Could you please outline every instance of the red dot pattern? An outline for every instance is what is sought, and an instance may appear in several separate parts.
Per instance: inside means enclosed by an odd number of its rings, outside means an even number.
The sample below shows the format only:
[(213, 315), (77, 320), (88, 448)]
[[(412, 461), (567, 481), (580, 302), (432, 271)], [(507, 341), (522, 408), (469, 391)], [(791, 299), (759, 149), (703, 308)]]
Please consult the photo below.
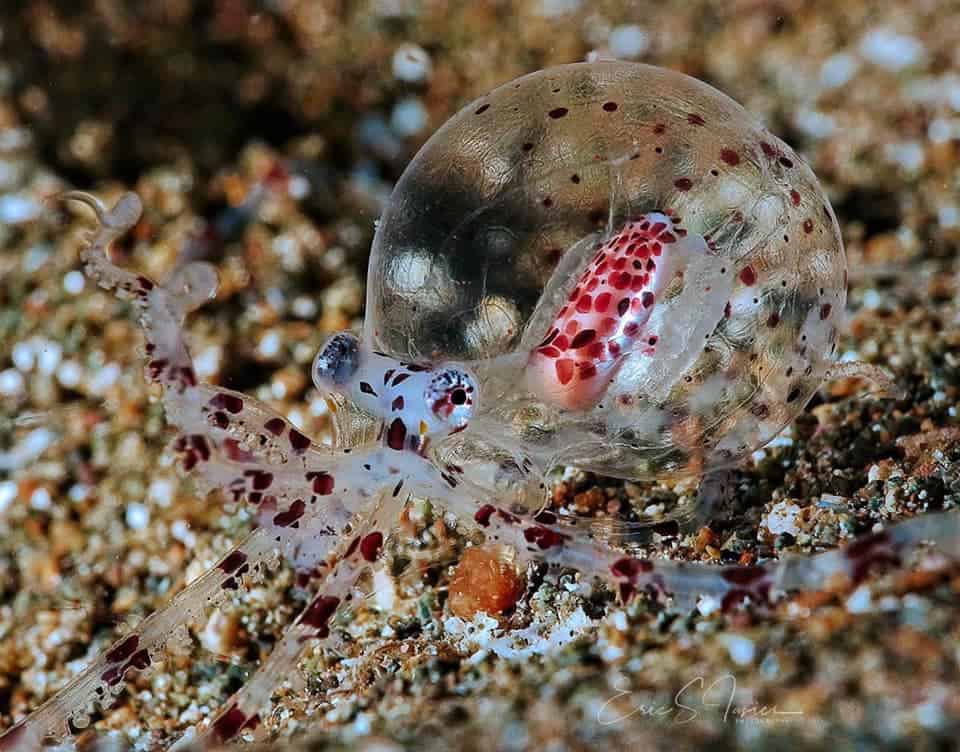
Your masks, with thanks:
[(670, 245), (687, 234), (679, 225), (679, 220), (666, 214), (654, 213), (627, 223), (607, 241), (596, 246), (596, 252), (531, 359), (547, 381), (544, 387), (567, 407), (580, 408), (592, 405), (601, 396), (607, 385), (606, 375), (619, 356), (630, 351), (639, 339), (646, 354), (653, 354), (658, 338), (644, 333), (644, 327), (653, 311), (656, 299), (653, 291), (660, 259)]

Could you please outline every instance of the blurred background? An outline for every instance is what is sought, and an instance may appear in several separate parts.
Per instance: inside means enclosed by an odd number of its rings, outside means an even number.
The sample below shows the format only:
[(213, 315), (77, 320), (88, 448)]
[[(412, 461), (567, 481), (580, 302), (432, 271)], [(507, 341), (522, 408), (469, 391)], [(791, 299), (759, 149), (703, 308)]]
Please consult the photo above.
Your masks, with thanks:
[[(110, 196), (131, 187), (145, 200), (145, 218), (119, 250), (125, 263), (161, 278), (184, 255), (210, 259), (221, 273), (221, 293), (187, 323), (201, 378), (257, 395), (315, 436), (330, 438), (325, 404), (309, 383), (309, 362), (328, 333), (362, 322), (365, 264), (376, 220), (404, 166), (429, 135), (464, 104), (504, 81), (549, 65), (606, 56), (652, 63), (700, 77), (736, 99), (807, 159), (832, 198), (851, 264), (850, 327), (843, 344), (847, 354), (893, 367), (910, 400), (879, 404), (850, 381), (827, 386), (795, 427), (740, 475), (736, 505), (706, 540), (665, 542), (662, 554), (707, 559), (741, 535), (762, 554), (817, 551), (873, 524), (927, 508), (955, 504), (960, 437), (955, 408), (960, 384), (956, 257), (960, 232), (960, 3), (762, 0), (626, 2), (599, 0), (148, 0), (4, 1), (0, 10), (0, 728), (38, 704), (87, 656), (210, 565), (250, 521), (192, 493), (166, 460), (163, 416), (143, 384), (138, 334), (125, 306), (91, 288), (79, 270), (80, 231), (90, 223), (45, 199), (70, 186)], [(558, 655), (531, 663), (485, 662), (463, 644), (441, 639), (443, 616), (432, 591), (447, 575), (446, 561), (425, 556), (405, 585), (406, 604), (357, 626), (368, 640), (354, 657), (360, 667), (346, 682), (329, 658), (312, 658), (307, 687), (286, 699), (265, 727), (313, 748), (359, 743), (499, 749), (694, 748), (710, 742), (757, 748), (948, 748), (959, 719), (957, 582), (889, 591), (890, 607), (850, 608), (842, 599), (799, 617), (785, 612), (763, 623), (687, 622), (634, 611), (627, 631), (610, 620)], [(280, 572), (271, 586), (249, 594), (195, 632), (195, 655), (141, 680), (117, 709), (95, 716), (100, 729), (126, 729), (144, 749), (173, 737), (233, 691), (298, 609), (290, 572)], [(715, 714), (684, 725), (655, 722), (629, 708), (669, 701), (687, 680), (729, 673), (756, 703), (802, 709), (798, 723), (724, 722)], [(559, 497), (586, 514), (613, 502), (644, 505), (684, 494), (683, 489), (615, 482), (580, 474), (565, 479)], [(786, 503), (805, 511), (786, 538), (762, 525), (771, 509)], [(598, 713), (614, 695), (626, 703), (615, 723), (598, 723)], [(560, 616), (574, 606), (555, 592), (540, 605)]]

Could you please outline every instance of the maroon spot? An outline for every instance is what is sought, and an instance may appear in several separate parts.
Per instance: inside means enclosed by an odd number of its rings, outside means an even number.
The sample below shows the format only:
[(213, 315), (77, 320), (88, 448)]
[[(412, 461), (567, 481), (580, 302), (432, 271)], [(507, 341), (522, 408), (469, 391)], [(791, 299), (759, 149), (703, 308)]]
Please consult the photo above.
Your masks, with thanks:
[(534, 145), (530, 142), (525, 142), (522, 146), (522, 150), (526, 152), (528, 152), (532, 150)]
[(138, 276), (137, 280), (140, 286), (144, 290), (149, 291), (153, 289), (155, 285), (151, 280), (144, 276)]
[(218, 568), (226, 574), (232, 574), (243, 564), (248, 560), (246, 554), (241, 551), (234, 551), (221, 561)]
[(808, 234), (812, 233), (814, 226), (813, 220), (808, 218), (804, 221), (802, 226), (805, 233)]
[(135, 634), (129, 636), (114, 648), (106, 653), (105, 658), (106, 662), (115, 663), (123, 662), (135, 652), (139, 644), (139, 636)]
[(872, 549), (891, 543), (888, 531), (883, 530), (878, 532), (865, 535), (856, 540), (847, 546), (844, 551), (845, 556), (851, 560), (860, 558), (871, 552)]
[(399, 373), (393, 380), (391, 386), (395, 387), (407, 380), (411, 375), (408, 373)]
[(776, 152), (772, 145), (767, 142), (761, 142), (760, 145), (763, 152), (766, 156), (771, 158), (775, 156)]
[(611, 286), (619, 290), (624, 290), (629, 287), (631, 280), (631, 275), (627, 272), (618, 272), (611, 275), (609, 279)]
[(188, 367), (181, 367), (179, 371), (181, 380), (185, 384), (192, 387), (197, 385), (197, 381), (195, 373), (191, 367), (187, 366)]
[(0, 750), (14, 750), (21, 749), (22, 738), (26, 729), (26, 725), (22, 722), (9, 729), (0, 738)]
[(389, 369), (384, 373), (383, 380), (383, 384), (386, 386), (390, 379), (395, 372), (395, 369)]
[(267, 421), (264, 426), (266, 430), (275, 436), (282, 434), (285, 428), (285, 421), (277, 416)]
[(693, 113), (689, 113), (687, 117), (688, 123), (692, 125), (701, 126), (705, 125), (705, 121), (699, 114)]
[(629, 309), (630, 302), (629, 298), (624, 298), (619, 301), (617, 309), (618, 313), (621, 317), (625, 315)]
[(406, 427), (403, 421), (399, 418), (395, 418), (391, 423), (387, 432), (387, 444), (390, 448), (398, 451), (402, 450), (407, 433)]
[(295, 453), (302, 453), (310, 447), (311, 443), (310, 439), (295, 429), (291, 428), (289, 434), (289, 441)]
[(365, 381), (360, 381), (360, 389), (361, 393), (367, 394), (371, 395), (375, 397), (378, 396), (375, 391), (369, 383)]
[(247, 716), (234, 704), (218, 718), (213, 722), (213, 733), (218, 742), (225, 742), (231, 739), (242, 730), (247, 722)]
[(545, 208), (550, 208), (553, 204), (553, 200), (550, 196), (543, 198), (542, 203)]
[(372, 532), (363, 538), (360, 544), (361, 554), (366, 561), (371, 562), (375, 561), (383, 545), (383, 535), (379, 532)]
[(800, 205), (801, 201), (801, 197), (799, 192), (793, 188), (790, 192), (791, 201), (795, 207)]
[(724, 310), (724, 314), (725, 318), (730, 318), (732, 314), (732, 304), (728, 301), (725, 306)]
[(190, 436), (190, 444), (199, 456), (205, 461), (209, 460), (210, 456), (210, 450), (205, 438), (201, 435), (195, 434)]
[(832, 305), (829, 303), (824, 303), (820, 308), (820, 313), (819, 315), (821, 320), (824, 320), (829, 317), (832, 310)]
[(795, 164), (790, 159), (784, 156), (781, 156), (778, 161), (783, 166), (788, 168), (792, 168)]
[(256, 470), (257, 471), (248, 471), (245, 473), (252, 477), (252, 489), (261, 491), (269, 488), (273, 481), (273, 474), (268, 472)]
[(119, 665), (108, 668), (101, 676), (101, 680), (111, 686), (114, 686), (119, 683), (122, 678), (125, 668), (125, 667)]
[(794, 387), (788, 394), (786, 400), (787, 403), (791, 403), (795, 401), (800, 397), (801, 391), (799, 387)]
[(146, 365), (150, 373), (150, 378), (154, 380), (158, 379), (168, 364), (168, 361), (164, 359), (155, 359), (157, 360), (152, 360)]
[(604, 103), (602, 107), (604, 111), (613, 112), (617, 110), (618, 106), (616, 102), (609, 101)]
[(210, 405), (216, 408), (224, 409), (231, 413), (236, 414), (242, 411), (243, 407), (243, 400), (235, 395), (219, 392), (210, 401)]
[(133, 654), (127, 664), (127, 668), (133, 668), (137, 670), (142, 671), (149, 667), (152, 662), (148, 652), (146, 649), (142, 649)]
[(224, 412), (220, 411), (215, 411), (212, 415), (214, 425), (218, 428), (222, 429), (226, 429), (229, 425), (230, 422), (228, 416)]
[(751, 408), (751, 413), (756, 417), (761, 420), (767, 418), (770, 412), (769, 408), (766, 404), (758, 403)]
[(721, 573), (722, 578), (727, 582), (735, 585), (746, 586), (751, 585), (765, 578), (767, 574), (763, 568), (758, 566), (742, 566), (736, 567), (725, 568)]
[(557, 516), (552, 512), (544, 510), (534, 516), (535, 521), (545, 525), (552, 525), (557, 523)]
[(340, 602), (339, 598), (333, 596), (319, 595), (314, 600), (302, 616), (301, 622), (318, 630), (317, 636), (322, 638), (328, 636), (329, 632), (328, 627), (328, 623), (331, 617), (335, 614)]
[(394, 399), (391, 405), (391, 409), (394, 411), (400, 411), (404, 409), (404, 397), (401, 395)]
[(653, 133), (657, 135), (661, 135), (665, 132), (666, 128), (665, 124), (660, 123), (653, 126)]
[(237, 462), (250, 462), (255, 459), (254, 455), (247, 450), (242, 448), (239, 441), (233, 438), (225, 438), (222, 444), (225, 453), (228, 459)]
[(575, 184), (579, 184), (581, 179), (580, 178), (578, 174), (573, 174), (570, 179)]
[(720, 153), (721, 159), (727, 164), (734, 167), (740, 163), (740, 159), (739, 155), (735, 150), (728, 148), (723, 148)]
[(639, 559), (632, 557), (623, 557), (614, 562), (611, 566), (611, 571), (613, 576), (634, 581), (641, 574), (651, 572), (654, 567), (652, 563), (646, 560)]
[(891, 545), (892, 541), (887, 530), (865, 536), (849, 545), (843, 552), (851, 563), (852, 569), (851, 576), (855, 582), (859, 582), (866, 578), (872, 568), (879, 564), (899, 565), (899, 558)]
[(740, 278), (743, 283), (748, 286), (752, 286), (757, 280), (757, 276), (755, 271), (752, 266), (746, 266), (740, 273)]
[(298, 499), (291, 504), (287, 511), (277, 514), (273, 519), (273, 523), (279, 527), (286, 527), (291, 525), (301, 518), (305, 511), (305, 504), (302, 499)]
[(688, 178), (680, 178), (674, 181), (674, 185), (678, 190), (683, 191), (688, 191), (692, 186), (692, 181)]
[(490, 504), (483, 505), (475, 514), (474, 518), (477, 523), (485, 527), (489, 525), (490, 518), (495, 511), (495, 507)]
[(306, 474), (307, 480), (312, 480), (312, 488), (314, 492), (320, 495), (329, 495), (333, 492), (335, 483), (334, 477), (326, 472), (321, 471), (319, 472), (310, 472)]
[(559, 357), (561, 351), (555, 347), (550, 346), (550, 347), (539, 348), (538, 351), (545, 357), (553, 359)]
[(489, 103), (480, 106), (475, 112), (476, 115), (479, 115), (486, 111), (490, 107)]
[(641, 296), (641, 305), (645, 308), (650, 308), (654, 305), (655, 297), (653, 293), (649, 291), (644, 291)]
[(581, 361), (577, 363), (579, 370), (579, 375), (582, 380), (586, 380), (595, 377), (597, 373), (597, 369), (595, 364), (590, 362)]
[(572, 341), (570, 347), (572, 349), (578, 349), (585, 346), (594, 340), (596, 333), (594, 329), (586, 329), (579, 332)]
[(556, 119), (562, 118), (568, 114), (568, 109), (564, 107), (559, 107), (552, 110), (548, 113), (551, 118)]
[(780, 316), (778, 312), (772, 312), (768, 318), (766, 323), (769, 328), (773, 328), (777, 327), (780, 322)]
[(553, 547), (561, 545), (567, 536), (561, 534), (548, 528), (540, 526), (532, 526), (524, 529), (524, 537), (527, 542), (537, 545), (542, 550), (546, 550)]

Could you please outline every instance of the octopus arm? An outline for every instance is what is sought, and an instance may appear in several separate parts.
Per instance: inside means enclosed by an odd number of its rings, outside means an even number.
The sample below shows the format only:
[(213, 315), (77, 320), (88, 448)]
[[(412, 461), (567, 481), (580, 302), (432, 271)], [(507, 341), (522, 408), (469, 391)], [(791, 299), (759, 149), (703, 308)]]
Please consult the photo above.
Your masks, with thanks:
[(230, 699), (202, 732), (201, 740), (211, 745), (219, 745), (229, 741), (242, 731), (256, 728), (269, 705), (273, 691), (295, 674), (299, 659), (307, 649), (331, 636), (330, 625), (350, 600), (357, 581), (364, 571), (378, 562), (381, 556), (386, 532), (394, 527), (404, 502), (404, 498), (385, 492), (370, 501), (371, 510), (364, 509), (353, 535), (340, 543), (333, 566), (320, 581), (309, 603), (286, 630), (268, 657), (245, 684)]
[(31, 747), (28, 740), (38, 748), (43, 740), (69, 738), (72, 726), (84, 728), (94, 704), (107, 705), (125, 685), (130, 672), (145, 671), (163, 656), (167, 644), (176, 634), (178, 628), (191, 622), (217, 606), (239, 588), (241, 582), (262, 579), (265, 569), (283, 543), (294, 531), (278, 531), (265, 526), (254, 531), (241, 543), (221, 558), (217, 565), (186, 586), (163, 608), (149, 616), (100, 655), (65, 686), (25, 719), (7, 731), (0, 739), (0, 749), (11, 740), (26, 749)]

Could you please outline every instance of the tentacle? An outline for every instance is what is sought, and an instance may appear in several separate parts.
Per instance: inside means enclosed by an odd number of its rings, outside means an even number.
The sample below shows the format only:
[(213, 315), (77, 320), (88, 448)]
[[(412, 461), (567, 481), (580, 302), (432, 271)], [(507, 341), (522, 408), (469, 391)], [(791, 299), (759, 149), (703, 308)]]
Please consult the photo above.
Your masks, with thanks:
[(361, 574), (379, 558), (387, 535), (396, 525), (404, 500), (388, 492), (382, 494), (371, 513), (356, 528), (351, 537), (343, 541), (337, 553), (337, 561), (321, 583), (310, 603), (286, 630), (266, 661), (210, 722), (201, 739), (208, 745), (224, 744), (245, 729), (255, 728), (269, 704), (273, 691), (294, 673), (301, 655), (318, 640), (326, 639), (330, 633), (330, 624), (352, 596), (351, 591)]
[(717, 566), (705, 563), (642, 559), (632, 556), (594, 539), (594, 531), (582, 520), (565, 521), (552, 512), (529, 513), (488, 504), (478, 505), (466, 486), (447, 494), (448, 506), (462, 519), (473, 519), (491, 541), (512, 546), (517, 552), (519, 561), (543, 561), (550, 565), (575, 569), (585, 577), (592, 577), (614, 585), (624, 602), (638, 592), (648, 592), (664, 599), (671, 598), (675, 606), (682, 609), (692, 608), (701, 597), (714, 598), (726, 611), (748, 599), (755, 604), (768, 604), (784, 593), (795, 590), (824, 588), (839, 577), (856, 584), (869, 575), (875, 565), (897, 565), (906, 549), (927, 542), (934, 544), (948, 557), (960, 559), (960, 513), (955, 511), (925, 515), (892, 525), (889, 529), (861, 537), (840, 548), (812, 556), (787, 556), (782, 559), (751, 566)]
[[(206, 263), (192, 263), (179, 268), (165, 285), (117, 267), (108, 259), (109, 244), (133, 226), (141, 214), (141, 202), (135, 194), (127, 193), (108, 211), (95, 196), (71, 191), (62, 198), (81, 202), (93, 209), (99, 225), (81, 256), (87, 273), (105, 287), (133, 300), (147, 340), (147, 380), (161, 384), (167, 421), (181, 432), (173, 445), (186, 471), (193, 471), (207, 488), (225, 488), (236, 500), (245, 499), (255, 505), (268, 502), (267, 507), (276, 512), (274, 524), (296, 524), (312, 505), (326, 511), (335, 500), (320, 504), (321, 497), (333, 495), (337, 474), (332, 470), (347, 459), (347, 452), (336, 454), (316, 444), (270, 408), (240, 393), (197, 382), (182, 327), (185, 315), (211, 297), (216, 289), (216, 272)], [(378, 480), (363, 481), (362, 462), (347, 463), (353, 468), (350, 485), (353, 489), (377, 488)], [(371, 459), (372, 475), (379, 469)]]
[(38, 741), (51, 737), (61, 740), (71, 733), (70, 725), (83, 728), (88, 722), (88, 715), (94, 704), (107, 704), (122, 689), (131, 670), (143, 671), (162, 658), (167, 642), (176, 637), (179, 628), (219, 605), (243, 583), (262, 580), (268, 565), (295, 531), (286, 531), (263, 527), (252, 532), (243, 542), (221, 558), (217, 565), (182, 590), (163, 608), (147, 617), (129, 633), (117, 641), (63, 688), (31, 714), (0, 737), (0, 748), (10, 739), (31, 739)]
[(836, 362), (830, 367), (825, 379), (832, 380), (847, 378), (861, 378), (870, 381), (880, 389), (881, 394), (897, 399), (904, 399), (907, 395), (904, 387), (897, 382), (893, 374), (886, 368), (861, 361)]
[(104, 289), (117, 291), (118, 296), (131, 299), (138, 310), (138, 317), (147, 337), (147, 351), (150, 357), (147, 367), (147, 379), (161, 383), (166, 391), (181, 392), (196, 385), (196, 378), (189, 352), (182, 335), (181, 325), (186, 314), (215, 293), (217, 283), (215, 270), (209, 265), (201, 262), (189, 265), (174, 276), (174, 282), (181, 287), (160, 286), (147, 277), (121, 269), (109, 261), (109, 245), (133, 226), (140, 217), (142, 206), (137, 194), (127, 193), (108, 211), (96, 197), (80, 192), (68, 192), (61, 198), (83, 203), (94, 211), (99, 225), (93, 234), (89, 244), (80, 254), (87, 273)]

